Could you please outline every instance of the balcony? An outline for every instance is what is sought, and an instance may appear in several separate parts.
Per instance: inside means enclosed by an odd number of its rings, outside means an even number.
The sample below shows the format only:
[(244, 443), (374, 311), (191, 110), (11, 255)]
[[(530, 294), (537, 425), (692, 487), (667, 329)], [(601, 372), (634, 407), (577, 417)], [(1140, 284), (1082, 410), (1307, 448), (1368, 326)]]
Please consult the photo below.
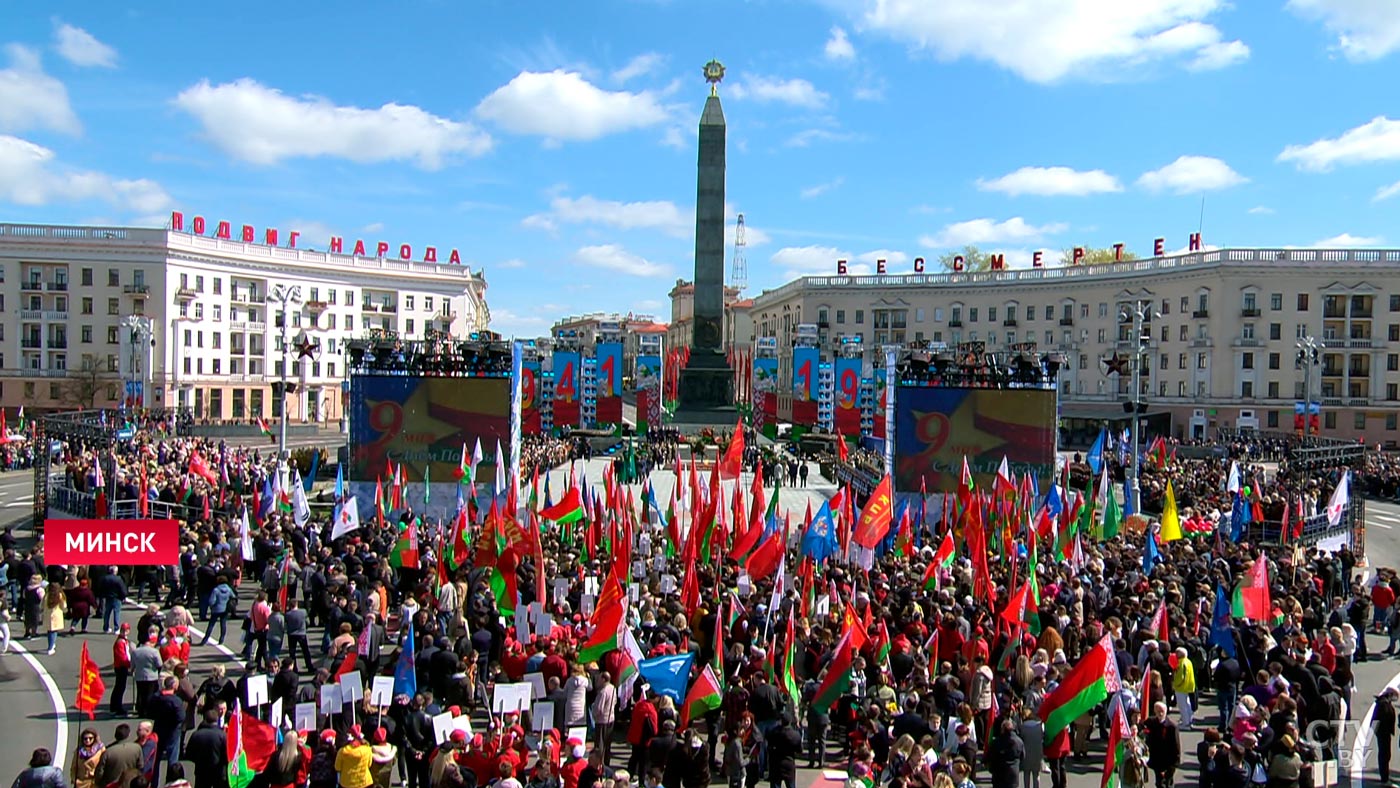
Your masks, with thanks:
[(1007, 318), (1002, 322), (1003, 326), (1008, 327), (1017, 327), (1018, 323), (1017, 318)]
[(1343, 377), (1344, 373), (1342, 368), (1338, 367), (1323, 367), (1322, 374), (1323, 377), (1336, 377), (1338, 378)]
[(1199, 338), (1192, 339), (1189, 346), (1192, 348), (1208, 348), (1213, 347), (1214, 343), (1212, 339), (1208, 338)]
[(66, 337), (49, 338), (47, 345), (48, 349), (65, 349), (69, 346)]
[(176, 298), (183, 300), (192, 300), (198, 297), (198, 293), (193, 288), (185, 287), (181, 287), (176, 290)]
[(1344, 402), (1343, 398), (1333, 397), (1322, 397), (1322, 405), (1328, 407), (1339, 407), (1343, 406)]
[(329, 305), (324, 301), (307, 301), (304, 305), (309, 312), (313, 314), (319, 314), (327, 309)]
[(148, 285), (142, 284), (132, 284), (123, 287), (123, 293), (128, 295), (141, 296), (145, 296), (149, 294), (150, 288)]
[(398, 311), (397, 305), (385, 305), (381, 307), (381, 312), (388, 314), (396, 314)]
[(35, 337), (21, 338), (21, 347), (24, 349), (39, 349), (42, 347), (42, 343), (40, 339)]
[(1350, 367), (1348, 371), (1349, 377), (1356, 378), (1364, 378), (1369, 377), (1370, 373), (1369, 369), (1367, 369), (1356, 367)]
[(1241, 316), (1245, 318), (1257, 318), (1261, 316), (1261, 310), (1256, 307), (1244, 307), (1241, 311)]
[(1062, 317), (1059, 321), (1059, 326), (1072, 327), (1074, 324), (1074, 319), (1071, 317)]
[(1202, 309), (1200, 310), (1192, 311), (1192, 319), (1209, 319), (1209, 314), (1208, 310)]
[(47, 290), (53, 292), (66, 292), (68, 289), (68, 283), (66, 282), (49, 282), (46, 287)]
[(379, 312), (379, 306), (371, 303), (364, 303), (362, 309), (366, 312)]
[(1234, 347), (1254, 348), (1262, 346), (1262, 340), (1255, 338), (1238, 338), (1232, 343)]
[(830, 327), (830, 321), (824, 318), (817, 321), (817, 325), (819, 329), (825, 329)]
[(259, 321), (230, 321), (230, 330), (235, 332), (242, 331), (246, 331), (256, 333), (264, 333), (266, 329), (266, 323)]
[(1353, 307), (1351, 311), (1351, 317), (1354, 319), (1370, 319), (1372, 316), (1372, 309), (1369, 307), (1361, 308), (1357, 307)]
[(36, 281), (30, 281), (28, 282), (22, 282), (20, 287), (21, 291), (43, 291), (43, 283)]
[(43, 310), (38, 310), (26, 309), (24, 310), (20, 310), (20, 320), (43, 320)]
[(949, 320), (948, 324), (950, 328), (961, 328), (963, 325), (963, 320), (955, 318)]
[(1346, 311), (1343, 307), (1328, 305), (1324, 306), (1323, 317), (1327, 319), (1346, 319)]
[(255, 304), (259, 304), (264, 303), (264, 299), (260, 297), (255, 289), (248, 289), (232, 288), (230, 297), (232, 303)]
[(43, 310), (43, 320), (62, 321), (66, 321), (68, 318), (68, 312), (65, 310)]

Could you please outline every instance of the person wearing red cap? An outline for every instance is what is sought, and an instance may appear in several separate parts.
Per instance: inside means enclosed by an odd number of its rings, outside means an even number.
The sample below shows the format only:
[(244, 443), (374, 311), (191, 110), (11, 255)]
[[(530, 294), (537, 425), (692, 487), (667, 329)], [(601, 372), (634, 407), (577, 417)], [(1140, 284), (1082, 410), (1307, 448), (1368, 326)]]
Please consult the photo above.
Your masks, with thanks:
[(369, 788), (374, 782), (371, 772), (373, 757), (372, 748), (366, 743), (360, 725), (353, 725), (348, 732), (349, 742), (336, 754), (335, 767), (339, 777), (340, 788)]
[(127, 715), (124, 700), (132, 663), (130, 642), (128, 638), (130, 627), (129, 623), (122, 622), (117, 637), (113, 644), (113, 668), (115, 679), (111, 695), (109, 708), (112, 715), (119, 717)]
[(583, 741), (577, 737), (570, 737), (565, 744), (566, 754), (566, 761), (560, 770), (563, 788), (579, 788), (579, 779), (582, 772), (587, 766), (586, 753)]
[(397, 748), (392, 744), (388, 742), (388, 731), (383, 727), (376, 727), (371, 735), (372, 766), (371, 773), (376, 788), (389, 788), (393, 770), (397, 757)]

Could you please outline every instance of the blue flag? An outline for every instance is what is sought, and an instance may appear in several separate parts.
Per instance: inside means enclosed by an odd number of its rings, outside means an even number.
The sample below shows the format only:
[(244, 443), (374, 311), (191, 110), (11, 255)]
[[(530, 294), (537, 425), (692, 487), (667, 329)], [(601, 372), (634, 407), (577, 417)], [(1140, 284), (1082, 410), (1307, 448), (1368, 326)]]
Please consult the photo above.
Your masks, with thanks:
[(275, 505), (275, 497), (272, 483), (272, 479), (269, 475), (264, 481), (259, 502), (259, 509), (257, 513), (257, 517), (259, 521), (265, 520), (272, 511)]
[(1144, 573), (1150, 575), (1154, 567), (1160, 560), (1160, 556), (1157, 544), (1156, 535), (1149, 531), (1147, 535), (1143, 558), (1143, 567)]
[(313, 457), (308, 474), (303, 480), (303, 490), (308, 493), (311, 492), (319, 469), (320, 459), (320, 451), (313, 453)]
[(1095, 476), (1100, 474), (1103, 461), (1103, 455), (1105, 442), (1107, 434), (1107, 429), (1101, 429), (1100, 433), (1092, 445), (1086, 457), (1086, 460)]
[(1231, 624), (1231, 606), (1225, 592), (1224, 588), (1218, 586), (1207, 645), (1214, 645), (1220, 647), (1223, 652), (1232, 658), (1236, 656), (1236, 652), (1233, 631)]
[(824, 502), (803, 535), (801, 543), (801, 553), (819, 563), (834, 554), (838, 548), (836, 530), (829, 502)]
[(651, 685), (652, 690), (659, 694), (670, 698), (677, 704), (683, 703), (690, 676), (690, 671), (694, 658), (694, 651), (682, 655), (657, 657), (643, 660), (638, 663), (638, 670), (645, 681)]
[(1241, 495), (1237, 492), (1234, 496), (1231, 513), (1231, 529), (1232, 527), (1231, 539), (1236, 543), (1242, 541), (1248, 514), (1247, 516), (1248, 507), (1244, 505)]
[(344, 465), (337, 463), (337, 473), (334, 491), (335, 498), (335, 502), (338, 503), (342, 501), (344, 497)]
[(1131, 485), (1131, 479), (1126, 475), (1123, 483), (1124, 495), (1124, 503), (1122, 517), (1126, 518), (1136, 513), (1134, 506)]
[(416, 644), (413, 624), (410, 619), (405, 638), (394, 671), (394, 696), (404, 694), (412, 698), (417, 694), (417, 686), (415, 665), (416, 651)]

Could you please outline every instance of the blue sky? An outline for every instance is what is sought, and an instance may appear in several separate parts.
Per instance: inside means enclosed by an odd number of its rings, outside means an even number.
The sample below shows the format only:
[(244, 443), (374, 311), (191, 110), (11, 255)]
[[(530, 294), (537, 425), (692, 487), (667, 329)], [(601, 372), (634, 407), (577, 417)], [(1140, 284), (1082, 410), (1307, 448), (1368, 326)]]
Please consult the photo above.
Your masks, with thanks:
[(1400, 114), (1393, 103), (1400, 70), (1400, 3), (1383, 0), (1022, 0), (1011, 10), (986, 0), (830, 0), (518, 2), (402, 2), (388, 15), (380, 3), (184, 4), (177, 12), (108, 2), (9, 3), (0, 15), (0, 221), (164, 224), (171, 210), (300, 232), (314, 246), (331, 235), (461, 249), (465, 260), (486, 271), (498, 331), (538, 335), (561, 314), (614, 309), (669, 314), (666, 291), (691, 269), (696, 127), (707, 91), (699, 69), (713, 56), (729, 69), (720, 90), (729, 124), (728, 203), (747, 221), (750, 294), (805, 273), (830, 273), (840, 257), (908, 270), (910, 260), (973, 242), (1026, 265), (1033, 250), (1122, 243), (1145, 255), (1158, 235), (1178, 249), (1201, 224), (1209, 246), (1367, 246), (1400, 243)]

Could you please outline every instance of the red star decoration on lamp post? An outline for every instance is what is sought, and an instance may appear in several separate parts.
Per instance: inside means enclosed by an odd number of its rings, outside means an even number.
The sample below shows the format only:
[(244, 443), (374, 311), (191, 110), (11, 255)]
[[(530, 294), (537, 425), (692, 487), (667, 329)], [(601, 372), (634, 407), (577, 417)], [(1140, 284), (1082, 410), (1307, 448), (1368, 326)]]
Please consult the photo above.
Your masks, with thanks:
[(1111, 357), (1101, 360), (1105, 368), (1105, 376), (1114, 374), (1125, 375), (1129, 372), (1130, 357), (1121, 355), (1115, 351)]

